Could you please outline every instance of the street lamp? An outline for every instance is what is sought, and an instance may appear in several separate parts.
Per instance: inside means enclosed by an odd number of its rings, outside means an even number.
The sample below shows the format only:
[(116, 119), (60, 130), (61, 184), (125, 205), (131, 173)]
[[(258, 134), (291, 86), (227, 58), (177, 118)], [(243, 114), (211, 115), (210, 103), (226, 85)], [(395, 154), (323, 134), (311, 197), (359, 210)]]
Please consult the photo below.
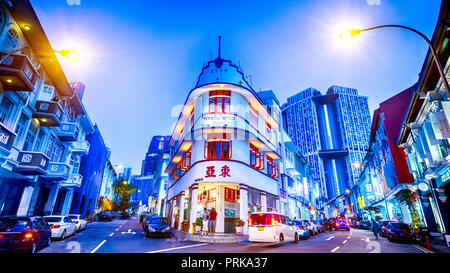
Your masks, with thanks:
[(450, 91), (448, 83), (446, 78), (443, 72), (443, 70), (436, 53), (430, 40), (422, 33), (415, 29), (406, 26), (398, 25), (382, 25), (378, 26), (364, 29), (354, 29), (343, 32), (340, 34), (340, 38), (343, 39), (349, 39), (354, 36), (358, 35), (362, 32), (381, 28), (400, 28), (408, 30), (413, 32), (417, 34), (423, 38), (427, 43), (429, 47), (440, 75), (441, 79), (443, 83), (448, 97), (450, 98)]

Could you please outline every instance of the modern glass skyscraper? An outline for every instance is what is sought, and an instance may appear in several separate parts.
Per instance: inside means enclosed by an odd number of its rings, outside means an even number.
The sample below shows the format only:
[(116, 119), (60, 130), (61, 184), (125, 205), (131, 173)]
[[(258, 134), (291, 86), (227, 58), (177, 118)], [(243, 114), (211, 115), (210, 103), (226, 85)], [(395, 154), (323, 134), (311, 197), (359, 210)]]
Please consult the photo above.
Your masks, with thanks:
[(358, 95), (357, 89), (335, 86), (331, 86), (324, 96), (318, 89), (310, 88), (288, 98), (287, 103), (282, 106), (283, 118), (288, 133), (307, 160), (314, 173), (316, 180), (320, 181), (321, 189), (325, 197), (329, 200), (344, 194), (346, 189), (350, 189), (356, 182), (359, 168), (368, 149), (370, 130), (370, 115), (367, 97)]

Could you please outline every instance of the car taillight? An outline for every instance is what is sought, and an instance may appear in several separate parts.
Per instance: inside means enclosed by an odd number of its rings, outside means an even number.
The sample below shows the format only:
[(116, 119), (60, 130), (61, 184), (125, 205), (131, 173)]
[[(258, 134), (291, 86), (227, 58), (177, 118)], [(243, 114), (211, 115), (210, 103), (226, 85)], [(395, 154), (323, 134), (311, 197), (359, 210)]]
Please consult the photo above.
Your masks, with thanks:
[(336, 223), (336, 227), (337, 226), (340, 224)]
[(252, 221), (250, 217), (248, 221), (248, 226), (252, 226)]
[(33, 238), (33, 233), (29, 232), (25, 233), (24, 237), (25, 239), (29, 239)]
[(60, 228), (60, 225), (54, 225), (50, 227), (53, 229)]
[(345, 224), (348, 226), (349, 226), (349, 223)]
[(80, 221), (75, 221), (75, 224), (78, 224), (79, 222)]
[(305, 227), (301, 226), (298, 228), (304, 230), (304, 228)]

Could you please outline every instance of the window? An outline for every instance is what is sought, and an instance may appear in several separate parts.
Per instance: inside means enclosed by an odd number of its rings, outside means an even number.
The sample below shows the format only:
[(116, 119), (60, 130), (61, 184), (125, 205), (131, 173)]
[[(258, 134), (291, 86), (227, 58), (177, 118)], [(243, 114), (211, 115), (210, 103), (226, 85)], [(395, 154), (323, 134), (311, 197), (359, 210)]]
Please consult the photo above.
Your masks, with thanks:
[(270, 156), (267, 156), (267, 169), (268, 175), (274, 178), (277, 178), (279, 175), (279, 167)]
[(206, 141), (205, 144), (205, 158), (209, 160), (217, 160), (230, 159), (231, 157), (231, 141)]
[(264, 169), (264, 155), (260, 154), (258, 148), (257, 149), (254, 145), (250, 144), (250, 166), (256, 169), (260, 169), (258, 170)]
[(230, 111), (230, 100), (231, 92), (229, 91), (221, 90), (217, 90), (215, 91), (210, 91), (209, 96), (209, 112), (212, 113), (229, 113)]
[(267, 121), (266, 123), (266, 136), (270, 141), (271, 137), (271, 126)]
[(187, 171), (190, 168), (191, 164), (191, 148), (189, 148), (189, 150), (182, 156), (181, 163), (181, 168), (183, 171)]
[(55, 139), (55, 138), (52, 134), (51, 136), (48, 143), (45, 153), (48, 156), (50, 156), (50, 153), (52, 149), (53, 143)]
[(46, 135), (44, 131), (42, 130), (40, 130), (37, 138), (36, 141), (34, 149), (34, 151), (38, 152), (42, 152), (41, 151), (43, 144), (45, 136)]
[(30, 127), (25, 138), (25, 140), (24, 145), (22, 150), (25, 151), (31, 151), (37, 134), (39, 127), (34, 121), (31, 121)]
[(13, 107), (13, 105), (4, 95), (0, 103), (0, 121), (1, 123), (5, 123), (8, 119)]
[(51, 153), (49, 157), (51, 162), (62, 162), (64, 151), (64, 147), (60, 142), (55, 139), (53, 147)]
[(8, 30), (8, 33), (6, 41), (9, 46), (13, 49), (15, 49), (17, 45), (19, 37), (17, 31), (14, 29), (12, 28)]
[(28, 118), (23, 114), (22, 113), (16, 127), (15, 132), (17, 136), (15, 140), (15, 145), (17, 145), (23, 137), (24, 134), (26, 130), (26, 128), (25, 128)]
[(249, 121), (250, 125), (257, 129), (258, 127), (258, 114), (256, 110), (253, 106), (249, 105)]

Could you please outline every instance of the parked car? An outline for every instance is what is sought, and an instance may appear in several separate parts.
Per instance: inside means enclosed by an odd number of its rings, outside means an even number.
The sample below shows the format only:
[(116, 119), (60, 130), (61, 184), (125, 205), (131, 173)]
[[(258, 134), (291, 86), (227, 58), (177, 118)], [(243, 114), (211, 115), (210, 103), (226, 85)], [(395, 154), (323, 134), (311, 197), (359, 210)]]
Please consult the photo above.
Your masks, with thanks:
[(252, 213), (249, 218), (249, 241), (254, 242), (276, 242), (283, 243), (281, 242), (291, 241), (298, 242), (299, 236), (298, 229), (287, 216), (278, 213), (270, 212), (260, 212), (258, 213)]
[(51, 231), (51, 236), (52, 238), (56, 238), (62, 240), (69, 236), (74, 235), (75, 233), (76, 225), (72, 220), (70, 217), (66, 216), (54, 215), (50, 215), (52, 216), (44, 216), (43, 219), (45, 221), (50, 225)]
[(335, 226), (335, 230), (337, 230), (344, 229), (348, 231), (350, 230), (350, 223), (346, 220), (338, 219), (337, 221), (336, 219)]
[(317, 235), (319, 233), (318, 228), (318, 226), (313, 222), (309, 220), (300, 220), (308, 227), (309, 235), (312, 236)]
[(386, 238), (390, 241), (411, 241), (415, 239), (415, 233), (413, 229), (408, 224), (404, 223), (392, 222), (394, 223), (389, 223), (387, 226)]
[(110, 212), (103, 212), (105, 213), (101, 213), (97, 215), (98, 219), (98, 221), (112, 221), (114, 217), (112, 215)]
[(85, 230), (87, 226), (87, 221), (80, 216), (82, 215), (76, 214), (68, 214), (67, 216), (71, 218), (72, 220), (76, 225), (76, 232), (78, 232), (82, 230)]
[(150, 219), (154, 216), (156, 215), (148, 214), (147, 214), (142, 222), (142, 228), (144, 232), (146, 232), (148, 223), (149, 223)]
[(124, 212), (120, 214), (120, 219), (129, 219), (131, 216), (129, 213), (125, 212)]
[(299, 238), (302, 239), (307, 240), (309, 237), (309, 231), (307, 226), (300, 220), (292, 220), (293, 224), (299, 229), (298, 234), (299, 234)]
[(381, 220), (379, 223), (379, 232), (381, 237), (385, 237), (386, 239), (387, 233), (387, 227), (389, 223), (392, 223), (396, 221), (388, 220)]
[(166, 217), (158, 216), (153, 216), (155, 217), (150, 217), (145, 220), (145, 233), (146, 237), (154, 236), (169, 237), (170, 233), (170, 227), (168, 224), (168, 220)]
[(321, 221), (319, 220), (314, 220), (312, 221), (317, 227), (318, 233), (324, 232), (324, 230), (325, 232), (324, 227)]
[(33, 254), (37, 249), (51, 245), (51, 230), (48, 224), (42, 220), (42, 217), (32, 217), (10, 216), (0, 217), (0, 250), (16, 251), (25, 251)]
[(146, 216), (150, 213), (148, 212), (142, 212), (140, 215), (139, 219), (141, 220), (138, 222), (142, 223), (143, 223), (143, 222), (146, 218)]

